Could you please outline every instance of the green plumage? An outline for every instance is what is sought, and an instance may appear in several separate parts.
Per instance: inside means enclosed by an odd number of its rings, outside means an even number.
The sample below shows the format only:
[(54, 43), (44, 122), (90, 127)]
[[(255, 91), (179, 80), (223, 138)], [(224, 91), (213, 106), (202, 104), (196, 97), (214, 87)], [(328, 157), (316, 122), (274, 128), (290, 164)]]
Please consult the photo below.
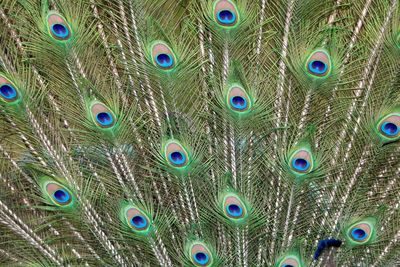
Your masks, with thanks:
[(400, 178), (400, 0), (344, 0), (332, 1), (310, 0), (182, 0), (76, 0), (2, 0), (0, 8), (0, 266), (274, 266), (285, 267), (324, 266), (398, 266), (400, 262), (400, 228), (399, 224)]

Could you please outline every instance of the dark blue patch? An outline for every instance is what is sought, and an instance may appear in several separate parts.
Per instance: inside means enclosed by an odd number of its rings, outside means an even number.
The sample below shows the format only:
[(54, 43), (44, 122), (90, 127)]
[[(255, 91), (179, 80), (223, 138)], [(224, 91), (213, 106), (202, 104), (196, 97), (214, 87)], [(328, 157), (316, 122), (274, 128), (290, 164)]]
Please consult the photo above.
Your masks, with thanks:
[(317, 248), (314, 254), (314, 260), (317, 260), (324, 250), (329, 247), (340, 247), (342, 243), (342, 241), (341, 240), (331, 239), (323, 239), (325, 240), (320, 240), (318, 244)]

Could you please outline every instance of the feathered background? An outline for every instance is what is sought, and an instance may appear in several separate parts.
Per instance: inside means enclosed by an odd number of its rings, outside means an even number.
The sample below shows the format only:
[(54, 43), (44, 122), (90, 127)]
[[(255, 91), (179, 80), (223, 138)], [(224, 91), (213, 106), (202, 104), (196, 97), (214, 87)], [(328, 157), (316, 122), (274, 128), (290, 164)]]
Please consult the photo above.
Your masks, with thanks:
[(0, 0), (0, 266), (277, 266), (284, 267), (319, 266), (400, 266), (400, 145), (400, 4), (397, 0), (141, 0)]

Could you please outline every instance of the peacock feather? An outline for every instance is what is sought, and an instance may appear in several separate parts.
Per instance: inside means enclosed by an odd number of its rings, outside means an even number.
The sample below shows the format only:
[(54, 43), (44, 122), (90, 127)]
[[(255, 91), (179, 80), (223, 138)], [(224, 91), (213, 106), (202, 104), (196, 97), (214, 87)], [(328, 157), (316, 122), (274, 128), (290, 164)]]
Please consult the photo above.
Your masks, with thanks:
[(400, 266), (400, 4), (399, 0), (179, 0), (73, 0), (0, 0), (0, 266), (243, 266), (312, 267), (323, 266)]

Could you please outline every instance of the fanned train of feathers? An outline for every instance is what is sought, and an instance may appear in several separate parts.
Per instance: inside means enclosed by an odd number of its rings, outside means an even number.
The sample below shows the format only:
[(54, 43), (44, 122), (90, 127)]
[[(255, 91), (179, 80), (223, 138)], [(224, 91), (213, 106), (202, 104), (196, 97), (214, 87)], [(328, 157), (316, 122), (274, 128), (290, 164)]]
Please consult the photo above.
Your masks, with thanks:
[(400, 266), (400, 0), (129, 0), (1, 0), (0, 6), (0, 266), (269, 266), (290, 267), (319, 266)]

